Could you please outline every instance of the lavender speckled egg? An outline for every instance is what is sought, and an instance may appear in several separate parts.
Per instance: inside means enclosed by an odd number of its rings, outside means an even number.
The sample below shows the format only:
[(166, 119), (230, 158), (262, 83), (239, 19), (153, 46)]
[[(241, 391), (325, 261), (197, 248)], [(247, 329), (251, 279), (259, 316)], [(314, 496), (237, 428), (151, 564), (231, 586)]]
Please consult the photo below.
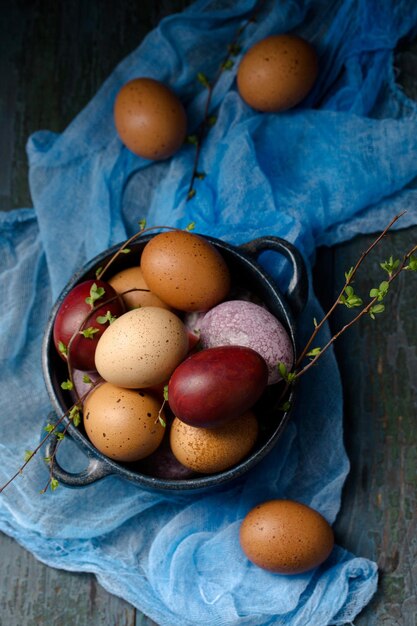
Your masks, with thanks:
[(242, 300), (232, 300), (221, 303), (210, 310), (204, 317), (200, 325), (200, 340), (203, 347), (208, 348), (226, 345), (238, 345), (250, 347), (262, 355), (268, 366), (268, 384), (276, 383), (281, 379), (277, 366), (278, 362), (283, 362), (289, 371), (293, 365), (294, 355), (291, 341), (289, 336), (281, 322), (265, 308), (254, 303)]

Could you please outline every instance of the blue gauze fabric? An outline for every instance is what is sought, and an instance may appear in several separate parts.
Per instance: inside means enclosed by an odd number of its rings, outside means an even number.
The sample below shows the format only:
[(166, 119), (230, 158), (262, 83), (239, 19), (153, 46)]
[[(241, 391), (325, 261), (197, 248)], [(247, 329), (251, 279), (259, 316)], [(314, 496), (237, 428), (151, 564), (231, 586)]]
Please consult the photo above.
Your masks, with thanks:
[[(118, 88), (135, 76), (151, 76), (172, 86), (186, 106), (191, 134), (200, 123), (207, 93), (195, 77), (199, 71), (211, 78), (225, 55), (226, 47), (253, 9), (254, 0), (199, 0), (182, 14), (167, 17), (114, 71), (90, 103), (60, 136), (43, 130), (29, 138), (30, 183), (34, 207), (1, 214), (0, 244), (2, 308), (0, 312), (0, 398), (0, 484), (19, 467), (25, 449), (33, 449), (50, 406), (41, 375), (40, 354), (42, 335), (52, 303), (72, 273), (91, 257), (136, 231), (138, 221), (183, 227), (195, 220), (196, 231), (239, 244), (265, 234), (281, 236), (296, 244), (311, 267), (317, 245), (332, 245), (356, 234), (381, 230), (400, 209), (409, 209), (400, 225), (416, 224), (417, 109), (394, 84), (393, 50), (400, 38), (412, 34), (417, 23), (417, 4), (412, 0), (304, 0), (266, 3), (255, 23), (250, 23), (242, 36), (243, 51), (270, 33), (294, 31), (314, 43), (320, 56), (320, 74), (313, 91), (301, 106), (281, 114), (258, 114), (243, 103), (236, 92), (235, 67), (223, 73), (213, 93), (213, 112), (219, 117), (203, 144), (200, 167), (208, 176), (196, 182), (197, 193), (193, 201), (185, 201), (194, 155), (194, 146), (185, 146), (167, 162), (151, 163), (129, 153), (116, 136), (111, 112)], [(60, 487), (54, 494), (38, 495), (48, 478), (42, 459), (34, 458), (24, 473), (0, 495), (0, 528), (48, 565), (69, 570), (94, 572), (105, 589), (124, 598), (164, 626), (237, 625), (321, 626), (351, 622), (377, 588), (377, 565), (336, 546), (328, 561), (312, 572), (292, 577), (271, 574), (248, 563), (239, 546), (238, 531), (241, 520), (254, 505), (272, 497), (296, 499), (311, 505), (333, 523), (339, 509), (342, 486), (350, 467), (342, 443), (342, 389), (334, 355), (329, 353), (300, 383), (294, 417), (274, 451), (244, 479), (215, 493), (183, 496), (145, 492), (130, 482), (112, 476), (79, 491)], [(301, 344), (310, 332), (312, 319), (321, 313), (313, 292), (298, 324)], [(82, 464), (82, 456), (70, 439), (63, 444), (63, 464), (74, 471)], [(267, 268), (280, 282), (282, 269), (277, 255), (264, 255)]]

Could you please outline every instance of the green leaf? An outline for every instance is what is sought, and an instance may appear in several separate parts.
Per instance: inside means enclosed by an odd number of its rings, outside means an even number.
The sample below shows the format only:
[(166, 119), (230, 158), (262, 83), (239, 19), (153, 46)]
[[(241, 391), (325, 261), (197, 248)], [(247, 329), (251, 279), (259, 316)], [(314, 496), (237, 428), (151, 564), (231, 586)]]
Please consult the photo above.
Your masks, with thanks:
[(291, 408), (291, 402), (287, 401), (286, 400), (279, 408), (279, 410), (286, 412)]
[(230, 59), (227, 59), (223, 64), (221, 69), (228, 70), (232, 69), (234, 65), (234, 61)]
[(192, 135), (188, 135), (186, 138), (186, 142), (193, 145), (197, 146), (198, 144), (198, 136), (194, 134)]
[(146, 226), (146, 219), (144, 218), (140, 220), (139, 221), (138, 223), (140, 230), (144, 230)]
[(360, 306), (363, 304), (363, 300), (359, 296), (355, 294), (352, 286), (349, 285), (345, 287), (344, 291), (346, 295), (342, 295), (339, 299), (339, 304), (344, 304), (347, 308), (351, 308)]
[(318, 324), (317, 320), (314, 316), (313, 319), (313, 323), (315, 328), (317, 328)]
[(115, 315), (114, 317), (108, 309), (105, 316), (98, 316), (96, 317), (96, 321), (100, 324), (106, 324), (107, 322), (110, 324), (111, 324), (115, 321), (116, 317)]
[(287, 367), (286, 366), (283, 362), (279, 362), (278, 365), (278, 369), (279, 373), (284, 380), (285, 380), (288, 375)]
[(158, 417), (158, 419), (161, 425), (165, 428), (166, 428), (166, 423), (160, 414)]
[(72, 381), (68, 379), (67, 380), (61, 383), (61, 388), (64, 390), (72, 390), (74, 386)]
[(65, 437), (65, 433), (63, 432), (59, 432), (59, 431), (54, 434), (56, 434), (56, 438), (60, 441), (62, 441)]
[(383, 304), (377, 304), (372, 307), (373, 308), (373, 312), (377, 314), (382, 313), (385, 311), (385, 305)]
[(58, 480), (54, 478), (52, 478), (50, 484), (51, 490), (54, 491), (58, 488), (59, 484)]
[(120, 253), (125, 254), (129, 254), (131, 251), (131, 249), (126, 247), (126, 248), (121, 249), (120, 252)]
[(187, 195), (187, 200), (191, 200), (196, 195), (196, 191), (193, 187), (192, 189), (190, 189)]
[(52, 433), (54, 431), (55, 427), (53, 424), (48, 423), (44, 428), (45, 431), (49, 433)]
[(207, 122), (210, 126), (214, 126), (218, 119), (216, 115), (212, 115), (208, 117)]
[(86, 374), (84, 374), (82, 380), (85, 384), (92, 384), (93, 382), (90, 377)]
[(67, 346), (61, 341), (59, 341), (58, 344), (58, 348), (60, 353), (66, 355), (68, 354)]
[(24, 456), (24, 461), (27, 462), (34, 456), (34, 452), (30, 450), (26, 450)]
[(306, 356), (313, 358), (317, 357), (321, 352), (321, 347), (318, 347), (314, 348), (307, 353)]
[(96, 278), (98, 278), (98, 277), (101, 273), (103, 269), (103, 267), (101, 266), (96, 269), (95, 274)]
[(196, 226), (195, 222), (191, 222), (186, 226), (185, 230), (189, 232), (195, 230), (195, 226)]
[(282, 362), (277, 363), (278, 370), (281, 376), (286, 382), (290, 384), (294, 382), (296, 378), (296, 373), (294, 372), (288, 372), (286, 365)]
[(197, 75), (197, 79), (204, 87), (209, 88), (210, 86), (208, 79), (204, 73), (200, 72)]
[(104, 288), (100, 287), (98, 287), (96, 283), (93, 283), (93, 284), (90, 289), (90, 296), (85, 299), (86, 303), (90, 305), (93, 308), (96, 301), (102, 297), (105, 293), (105, 292)]
[(81, 416), (79, 407), (76, 405), (70, 410), (69, 415), (69, 419), (71, 420), (75, 427), (79, 426), (81, 420)]
[(163, 389), (163, 397), (165, 401), (168, 401), (168, 385), (165, 385)]
[(51, 461), (51, 457), (47, 456), (45, 456), (44, 459), (45, 463), (49, 464)]
[(383, 313), (385, 310), (385, 305), (381, 304), (374, 304), (369, 310), (369, 314), (371, 318), (371, 319), (375, 319), (375, 315)]
[(97, 332), (99, 332), (99, 329), (94, 327), (88, 327), (87, 329), (81, 330), (79, 334), (88, 339), (92, 339)]
[(353, 266), (346, 272), (345, 273), (345, 278), (346, 282), (349, 282), (352, 276), (354, 270)]
[(404, 268), (406, 270), (413, 271), (417, 271), (417, 258), (415, 255), (411, 255), (409, 258), (408, 266), (407, 264)]
[(387, 261), (380, 263), (380, 267), (387, 272), (390, 277), (391, 277), (394, 272), (399, 266), (400, 262), (398, 258), (394, 260), (392, 254)]
[(370, 290), (370, 297), (373, 298), (377, 298), (379, 302), (380, 301), (385, 297), (389, 289), (389, 283), (388, 281), (385, 281), (381, 282), (378, 289), (374, 288)]

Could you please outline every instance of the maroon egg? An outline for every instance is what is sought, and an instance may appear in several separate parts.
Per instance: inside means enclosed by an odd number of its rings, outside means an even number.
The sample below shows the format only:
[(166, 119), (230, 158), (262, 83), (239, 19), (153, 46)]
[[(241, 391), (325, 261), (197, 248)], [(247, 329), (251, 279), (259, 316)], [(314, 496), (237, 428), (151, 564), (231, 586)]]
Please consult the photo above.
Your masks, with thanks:
[[(117, 297), (116, 291), (107, 283), (101, 280), (88, 280), (77, 285), (67, 294), (58, 310), (55, 320), (53, 333), (55, 347), (65, 361), (69, 352), (71, 367), (84, 371), (91, 371), (95, 369), (94, 355), (98, 340), (109, 325), (113, 317), (118, 317), (124, 313), (124, 307), (122, 299)], [(91, 310), (102, 303), (100, 307), (90, 315)]]
[(252, 407), (262, 394), (267, 384), (268, 376), (268, 369), (265, 361), (261, 355), (249, 347), (229, 345), (206, 349), (194, 354), (180, 364), (170, 378), (168, 389), (168, 400), (172, 411), (180, 420), (192, 426), (210, 428), (223, 424), (240, 415)]

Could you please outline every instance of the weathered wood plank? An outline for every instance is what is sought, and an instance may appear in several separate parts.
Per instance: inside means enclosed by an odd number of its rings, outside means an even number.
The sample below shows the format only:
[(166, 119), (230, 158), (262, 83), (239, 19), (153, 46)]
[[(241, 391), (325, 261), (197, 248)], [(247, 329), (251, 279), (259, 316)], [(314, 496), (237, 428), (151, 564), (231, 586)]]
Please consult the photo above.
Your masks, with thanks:
[[(107, 624), (113, 626), (135, 626), (135, 611), (129, 604), (105, 591), (97, 582), (93, 575), (66, 572), (48, 567), (37, 561), (34, 557), (8, 537), (0, 534), (0, 552), (1, 556), (0, 577), (0, 626), (42, 626), (46, 624), (53, 626), (99, 626)], [(139, 622), (140, 626), (148, 626), (148, 624)]]
[[(393, 288), (386, 305), (386, 312), (373, 321), (367, 317), (339, 340), (336, 349), (342, 375), (345, 398), (345, 440), (351, 463), (351, 471), (343, 492), (342, 509), (335, 527), (338, 542), (352, 552), (376, 561), (381, 573), (378, 593), (356, 621), (354, 626), (415, 626), (417, 613), (416, 581), (417, 493), (417, 430), (415, 426), (415, 411), (417, 396), (417, 320), (415, 313), (416, 275), (403, 276)], [(336, 298), (346, 270), (353, 265), (372, 240), (368, 235), (331, 250), (321, 250), (317, 274), (323, 275), (330, 266), (333, 273), (332, 286), (327, 282), (321, 285), (323, 302)], [(386, 277), (378, 265), (392, 254), (399, 257), (417, 242), (417, 228), (390, 234), (357, 278), (357, 291), (365, 296)], [(350, 311), (340, 307), (335, 314), (333, 328), (338, 329), (352, 317)]]
[[(31, 205), (25, 145), (30, 133), (40, 129), (62, 132), (87, 103), (114, 68), (166, 14), (181, 10), (189, 3), (185, 0), (141, 0), (111, 0), (105, 3), (75, 1), (62, 3), (51, 0), (3, 0), (0, 7), (0, 211)], [(46, 567), (6, 536), (0, 533), (0, 626), (34, 626), (38, 624), (59, 624), (63, 626), (96, 626), (106, 624), (117, 626), (153, 626), (153, 622), (125, 602), (103, 590), (92, 575), (71, 573)]]

